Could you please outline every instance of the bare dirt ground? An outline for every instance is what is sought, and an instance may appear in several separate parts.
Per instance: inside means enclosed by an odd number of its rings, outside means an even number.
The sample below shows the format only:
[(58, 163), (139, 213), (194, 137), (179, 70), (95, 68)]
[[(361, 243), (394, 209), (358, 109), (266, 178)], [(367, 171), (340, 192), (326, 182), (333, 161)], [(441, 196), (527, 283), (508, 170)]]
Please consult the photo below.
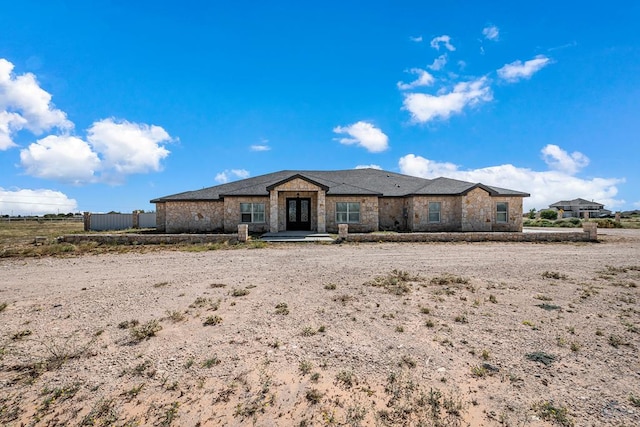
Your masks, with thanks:
[(0, 259), (0, 425), (261, 425), (459, 425), (564, 426), (640, 425), (640, 289), (640, 230), (600, 230), (601, 243), (561, 244), (500, 243), (448, 244), (275, 244), (259, 249), (88, 255), (66, 258)]

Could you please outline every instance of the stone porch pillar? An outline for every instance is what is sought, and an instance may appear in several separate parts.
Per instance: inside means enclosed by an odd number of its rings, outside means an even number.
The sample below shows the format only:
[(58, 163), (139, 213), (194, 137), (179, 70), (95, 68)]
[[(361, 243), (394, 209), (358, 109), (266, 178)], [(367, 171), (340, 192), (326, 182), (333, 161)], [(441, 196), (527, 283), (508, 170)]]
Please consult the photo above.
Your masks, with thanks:
[(278, 191), (276, 190), (270, 190), (270, 201), (269, 205), (270, 221), (270, 233), (277, 233), (278, 231)]
[(317, 196), (317, 233), (325, 233), (326, 231), (326, 190), (319, 190)]

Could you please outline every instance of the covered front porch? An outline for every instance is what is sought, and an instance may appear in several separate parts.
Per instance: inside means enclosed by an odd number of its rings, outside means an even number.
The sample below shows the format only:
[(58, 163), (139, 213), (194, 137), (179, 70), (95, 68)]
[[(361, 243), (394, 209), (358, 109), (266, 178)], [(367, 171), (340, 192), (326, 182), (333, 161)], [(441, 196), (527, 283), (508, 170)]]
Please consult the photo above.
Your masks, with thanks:
[(267, 187), (270, 197), (269, 226), (270, 234), (282, 232), (309, 232), (326, 233), (326, 193), (328, 187), (300, 176), (294, 177)]

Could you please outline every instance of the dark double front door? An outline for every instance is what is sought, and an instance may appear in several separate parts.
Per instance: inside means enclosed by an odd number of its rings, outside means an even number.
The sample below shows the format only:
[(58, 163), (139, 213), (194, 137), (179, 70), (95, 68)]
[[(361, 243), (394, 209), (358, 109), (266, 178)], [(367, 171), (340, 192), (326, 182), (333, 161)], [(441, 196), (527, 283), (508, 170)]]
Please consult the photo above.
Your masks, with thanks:
[(293, 230), (302, 230), (307, 231), (311, 230), (311, 198), (286, 198), (287, 208), (287, 215), (286, 228), (288, 231)]

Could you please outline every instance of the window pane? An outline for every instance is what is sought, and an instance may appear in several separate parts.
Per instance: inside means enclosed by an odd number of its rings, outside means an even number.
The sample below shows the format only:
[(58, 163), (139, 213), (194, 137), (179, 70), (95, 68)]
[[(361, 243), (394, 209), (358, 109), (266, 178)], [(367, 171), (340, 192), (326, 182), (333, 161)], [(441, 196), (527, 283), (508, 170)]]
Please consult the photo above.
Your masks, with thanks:
[(254, 213), (253, 222), (257, 223), (261, 223), (265, 222), (264, 213)]
[(256, 213), (263, 213), (265, 210), (265, 205), (262, 203), (257, 203), (253, 204), (253, 212)]
[(507, 203), (500, 202), (502, 203), (497, 203), (497, 211), (500, 212), (507, 212)]
[(242, 213), (241, 216), (241, 222), (251, 222), (251, 214), (249, 213)]
[(288, 211), (289, 221), (292, 222), (296, 222), (297, 218), (296, 201), (294, 200), (289, 200), (288, 207)]
[(360, 216), (359, 212), (350, 212), (348, 215), (348, 222), (351, 223), (358, 223), (359, 221), (359, 216)]
[(360, 203), (350, 203), (349, 202), (348, 207), (349, 212), (360, 212)]
[(307, 200), (301, 200), (300, 203), (300, 210), (301, 208), (300, 217), (300, 221), (303, 222), (308, 222), (309, 220), (308, 216), (309, 212), (309, 201)]
[(347, 211), (347, 203), (342, 202), (338, 202), (337, 204), (336, 202), (336, 212), (342, 213), (346, 213)]
[(250, 213), (251, 211), (251, 203), (240, 203), (240, 209), (241, 213)]
[(346, 223), (347, 221), (347, 213), (345, 212), (337, 212), (336, 215), (336, 221), (339, 223)]

